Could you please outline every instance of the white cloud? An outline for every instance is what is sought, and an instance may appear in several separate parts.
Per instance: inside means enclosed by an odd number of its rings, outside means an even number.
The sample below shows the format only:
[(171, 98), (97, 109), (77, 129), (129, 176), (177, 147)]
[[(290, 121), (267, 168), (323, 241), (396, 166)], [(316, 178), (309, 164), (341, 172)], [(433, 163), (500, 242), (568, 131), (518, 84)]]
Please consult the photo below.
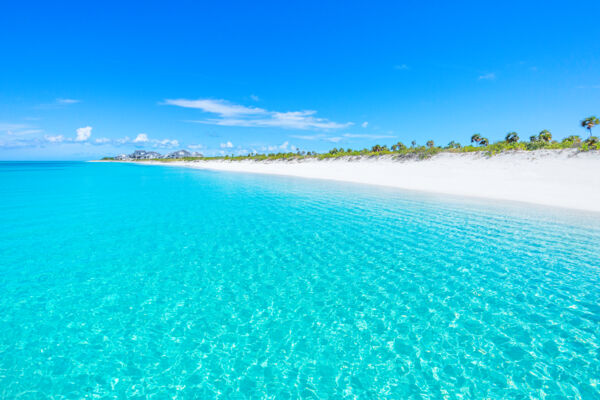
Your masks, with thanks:
[(220, 146), (222, 148), (232, 148), (234, 147), (231, 141), (229, 141), (225, 143), (221, 143)]
[(195, 150), (202, 149), (204, 146), (201, 144), (193, 144), (186, 146), (190, 149)]
[[(132, 141), (128, 136), (121, 138), (112, 139), (104, 137), (95, 139), (93, 142), (87, 142), (90, 138), (92, 128), (90, 126), (77, 129), (76, 137), (66, 137), (63, 135), (46, 135), (42, 138), (29, 138), (25, 139), (17, 137), (13, 137), (9, 140), (3, 140), (0, 136), (0, 147), (31, 147), (60, 144), (61, 143), (69, 144), (86, 143), (91, 143), (95, 145), (128, 146), (134, 145), (139, 148), (140, 143), (152, 148), (170, 148), (179, 147), (179, 140), (171, 139), (151, 139), (145, 134), (139, 134)], [(0, 125), (0, 128), (6, 128), (8, 125)]]
[(266, 111), (262, 109), (253, 107), (247, 107), (230, 103), (226, 100), (222, 100), (200, 99), (196, 100), (178, 99), (166, 99), (164, 104), (177, 106), (187, 108), (191, 108), (200, 109), (206, 112), (218, 114), (222, 117), (228, 117), (242, 115), (253, 115), (266, 113)]
[(367, 128), (368, 126), (368, 121), (366, 121), (362, 123), (361, 126), (363, 128)]
[(78, 141), (85, 141), (89, 139), (91, 135), (92, 127), (88, 126), (86, 127), (78, 128), (76, 131), (76, 136), (75, 140)]
[(107, 144), (116, 146), (135, 145), (136, 147), (140, 147), (147, 146), (153, 148), (171, 148), (180, 146), (178, 140), (166, 139), (155, 139), (149, 138), (147, 134), (141, 133), (136, 136), (133, 140), (126, 136), (122, 138), (112, 139), (104, 138), (96, 139), (94, 143), (98, 145), (107, 145)]
[(71, 104), (75, 104), (80, 102), (81, 101), (76, 99), (62, 98), (57, 98), (56, 101), (57, 104), (65, 104), (63, 105)]
[(174, 140), (164, 139), (162, 140), (151, 140), (150, 142), (152, 143), (153, 147), (168, 148), (176, 147), (180, 146), (178, 140)]
[(495, 73), (489, 73), (481, 75), (478, 78), (478, 80), (495, 80), (496, 78), (496, 77)]
[(217, 114), (220, 118), (211, 118), (192, 122), (225, 126), (254, 127), (269, 127), (293, 129), (338, 129), (353, 125), (349, 122), (345, 123), (338, 123), (322, 118), (315, 117), (316, 111), (311, 110), (283, 112), (269, 111), (259, 108), (242, 106), (230, 103), (224, 100), (214, 100), (204, 99), (194, 100), (178, 99), (174, 100), (168, 99), (163, 103), (183, 107), (200, 109), (205, 112)]
[[(264, 151), (268, 151), (272, 152), (277, 151), (287, 151), (289, 147), (294, 152), (297, 148), (293, 144), (291, 147), (289, 143), (290, 142), (286, 141), (279, 145), (276, 145), (262, 146), (261, 150)], [(254, 153), (257, 150), (253, 150)]]
[(53, 136), (46, 135), (45, 138), (48, 142), (53, 143), (59, 143), (65, 141), (65, 139), (63, 135), (59, 135)]
[(408, 65), (406, 64), (398, 64), (400, 65), (396, 65), (395, 64), (394, 69), (399, 70), (406, 70), (410, 69)]
[(149, 141), (147, 134), (143, 133), (139, 133), (133, 141), (135, 143), (145, 143)]

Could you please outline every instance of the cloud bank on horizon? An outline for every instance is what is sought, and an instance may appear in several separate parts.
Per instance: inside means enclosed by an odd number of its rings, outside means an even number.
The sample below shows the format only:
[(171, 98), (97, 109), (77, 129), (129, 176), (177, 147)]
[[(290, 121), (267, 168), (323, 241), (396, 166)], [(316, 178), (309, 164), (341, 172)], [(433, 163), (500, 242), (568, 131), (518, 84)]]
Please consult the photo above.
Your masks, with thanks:
[[(240, 105), (221, 99), (180, 99), (167, 99), (157, 104), (197, 110), (214, 116), (199, 120), (187, 120), (187, 122), (219, 126), (250, 128), (276, 128), (288, 130), (313, 130), (329, 132), (353, 126), (354, 122), (337, 122), (316, 116), (317, 112), (313, 110), (290, 111), (284, 112), (272, 111), (257, 107)], [(26, 137), (27, 135), (44, 132), (44, 130), (25, 124), (0, 124), (0, 147), (5, 149), (35, 147), (42, 148), (54, 145), (86, 145), (119, 147), (126, 146), (134, 147), (171, 148), (180, 146), (180, 139), (151, 139), (147, 133), (139, 133), (132, 138), (128, 136), (117, 138), (102, 137), (92, 138), (92, 125), (76, 128), (74, 137), (63, 134), (45, 134), (41, 137)], [(184, 147), (194, 150), (202, 149), (211, 154), (225, 154), (231, 152), (238, 154), (256, 153), (260, 151), (296, 151), (298, 147), (286, 141), (280, 144), (268, 144), (245, 146), (234, 146), (230, 139), (214, 147), (199, 143), (191, 143)], [(332, 136), (328, 134), (300, 135), (289, 135), (293, 138), (309, 141), (320, 140), (326, 142), (336, 143), (345, 138), (386, 138), (394, 136), (345, 133), (339, 136)], [(53, 104), (68, 105), (80, 103), (81, 100), (58, 98)], [(359, 125), (365, 129), (369, 123), (365, 121)], [(252, 100), (259, 101), (258, 96), (250, 95)]]
[(0, 148), (8, 148), (45, 147), (49, 145), (72, 144), (125, 146), (130, 144), (136, 147), (147, 146), (155, 148), (173, 148), (179, 146), (179, 141), (175, 139), (150, 139), (147, 134), (143, 133), (138, 134), (133, 140), (128, 137), (113, 139), (102, 137), (91, 140), (93, 127), (88, 126), (77, 128), (74, 137), (66, 136), (62, 134), (56, 135), (45, 135), (42, 137), (23, 137), (32, 133), (43, 133), (42, 129), (28, 129), (29, 125), (17, 124), (0, 124), (0, 133), (3, 132), (14, 137), (12, 140), (0, 137)]

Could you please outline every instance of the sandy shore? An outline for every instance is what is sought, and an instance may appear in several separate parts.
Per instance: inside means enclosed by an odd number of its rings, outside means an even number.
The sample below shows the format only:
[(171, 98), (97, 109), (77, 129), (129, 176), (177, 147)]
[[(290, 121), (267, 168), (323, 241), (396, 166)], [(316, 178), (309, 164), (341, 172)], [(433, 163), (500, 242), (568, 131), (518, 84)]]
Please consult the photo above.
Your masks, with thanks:
[(589, 211), (600, 212), (600, 151), (580, 152), (573, 150), (541, 150), (530, 152), (508, 152), (490, 157), (481, 153), (442, 153), (425, 160), (396, 160), (389, 158), (366, 158), (290, 161), (205, 161), (161, 163), (156, 161), (150, 164), (185, 166), (193, 168), (225, 171), (281, 175), (351, 182), (474, 197), (517, 201)]

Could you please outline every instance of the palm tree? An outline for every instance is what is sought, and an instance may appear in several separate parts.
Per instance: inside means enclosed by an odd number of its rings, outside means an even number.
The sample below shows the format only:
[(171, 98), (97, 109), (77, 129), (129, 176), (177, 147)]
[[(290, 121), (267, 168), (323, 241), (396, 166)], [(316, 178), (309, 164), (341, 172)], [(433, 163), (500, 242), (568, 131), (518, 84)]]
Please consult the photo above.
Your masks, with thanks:
[(482, 138), (480, 134), (476, 133), (477, 134), (472, 135), (471, 139), (471, 143), (480, 143), (480, 142)]
[(429, 148), (433, 148), (434, 146), (434, 141), (432, 140), (430, 140), (426, 142), (427, 147)]
[(411, 146), (414, 147), (415, 147), (417, 143), (414, 139), (411, 143)]
[(515, 132), (510, 132), (506, 135), (505, 139), (507, 143), (515, 143), (519, 141), (519, 137), (517, 133)]
[(581, 126), (587, 129), (588, 129), (590, 137), (591, 137), (592, 133), (592, 128), (595, 126), (600, 124), (600, 120), (596, 117), (595, 116), (591, 116), (581, 121)]
[(530, 142), (534, 143), (538, 141), (539, 139), (539, 137), (537, 135), (534, 135), (530, 136)]
[(483, 147), (484, 146), (488, 146), (489, 144), (489, 140), (486, 138), (481, 138), (479, 141), (479, 145)]
[(540, 141), (543, 141), (547, 143), (551, 141), (552, 137), (552, 135), (549, 130), (544, 130), (539, 133), (538, 137)]
[(383, 150), (382, 146), (378, 145), (375, 145), (371, 148), (371, 152), (381, 152)]
[(461, 147), (460, 143), (454, 142), (456, 141), (451, 141), (447, 146), (447, 148), (452, 149), (456, 149), (461, 148)]
[(401, 142), (397, 142), (397, 143), (391, 146), (392, 151), (400, 151), (406, 149), (406, 146)]

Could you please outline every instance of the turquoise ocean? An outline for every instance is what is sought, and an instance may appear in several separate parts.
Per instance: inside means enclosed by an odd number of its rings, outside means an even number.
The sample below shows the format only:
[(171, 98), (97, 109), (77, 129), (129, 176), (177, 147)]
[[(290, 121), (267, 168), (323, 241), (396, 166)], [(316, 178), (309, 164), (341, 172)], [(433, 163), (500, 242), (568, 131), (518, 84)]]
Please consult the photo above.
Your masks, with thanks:
[(77, 162), (1, 162), (0, 167), (0, 399), (214, 399), (600, 399), (600, 215), (514, 203), (485, 201), (317, 180), (205, 171), (173, 167)]

